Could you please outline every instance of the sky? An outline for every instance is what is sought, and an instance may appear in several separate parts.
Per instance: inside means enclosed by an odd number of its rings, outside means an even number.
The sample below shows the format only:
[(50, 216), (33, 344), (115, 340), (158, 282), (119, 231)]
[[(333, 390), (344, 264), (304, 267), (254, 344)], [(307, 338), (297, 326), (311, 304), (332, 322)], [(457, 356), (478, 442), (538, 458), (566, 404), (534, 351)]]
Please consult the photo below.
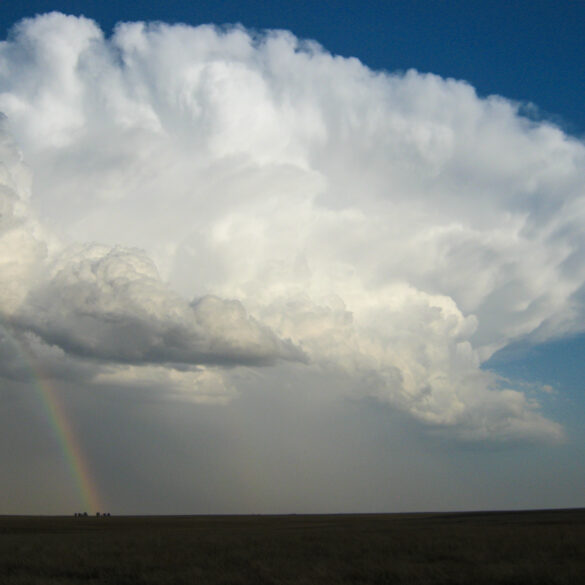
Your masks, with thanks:
[(0, 380), (0, 514), (71, 514), (78, 511), (142, 514), (377, 512), (582, 507), (585, 470), (583, 367), (585, 352), (585, 117), (582, 106), (585, 43), (579, 30), (585, 16), (585, 4), (569, 2), (370, 2), (254, 2), (38, 2), (0, 4)]

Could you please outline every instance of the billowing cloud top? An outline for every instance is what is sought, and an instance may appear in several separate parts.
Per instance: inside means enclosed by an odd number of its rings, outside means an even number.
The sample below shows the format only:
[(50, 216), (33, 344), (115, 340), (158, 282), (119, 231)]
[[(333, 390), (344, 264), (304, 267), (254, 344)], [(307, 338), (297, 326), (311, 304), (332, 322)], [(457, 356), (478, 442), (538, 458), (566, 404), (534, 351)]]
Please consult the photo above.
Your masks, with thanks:
[(93, 360), (110, 369), (95, 379), (142, 384), (149, 377), (200, 387), (210, 388), (223, 398), (233, 395), (232, 366), (278, 365), (280, 359), (350, 379), (357, 395), (383, 400), (427, 423), (468, 438), (562, 438), (562, 427), (541, 415), (538, 404), (480, 367), (493, 352), (518, 339), (544, 340), (584, 329), (585, 235), (585, 146), (549, 123), (535, 123), (519, 115), (519, 105), (499, 97), (479, 98), (468, 84), (412, 71), (402, 74), (375, 73), (356, 60), (332, 56), (315, 43), (301, 41), (284, 31), (253, 34), (241, 28), (133, 23), (120, 24), (110, 39), (90, 20), (54, 13), (21, 22), (0, 46), (0, 110), (32, 173), (32, 180), (7, 138), (3, 147), (0, 302), (6, 320), (36, 344), (58, 347), (68, 359)]

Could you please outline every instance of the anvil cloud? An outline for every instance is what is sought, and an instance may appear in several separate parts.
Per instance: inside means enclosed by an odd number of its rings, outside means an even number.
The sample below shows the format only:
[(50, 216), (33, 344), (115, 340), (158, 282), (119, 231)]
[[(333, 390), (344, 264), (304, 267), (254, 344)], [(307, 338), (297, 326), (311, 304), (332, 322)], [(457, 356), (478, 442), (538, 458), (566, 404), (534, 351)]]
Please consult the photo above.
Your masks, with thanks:
[(541, 341), (585, 330), (585, 146), (553, 125), (524, 118), (521, 105), (496, 96), (481, 99), (467, 83), (412, 71), (394, 74), (372, 71), (358, 61), (333, 56), (314, 42), (301, 41), (286, 31), (250, 32), (243, 28), (132, 23), (120, 24), (109, 38), (91, 20), (54, 13), (22, 21), (0, 47), (0, 109), (3, 119), (0, 303), (4, 321), (44, 360), (82, 364), (96, 384), (153, 385), (203, 401), (216, 395), (221, 403), (237, 393), (238, 367), (298, 369), (298, 380), (307, 372), (349, 380), (349, 397), (368, 397), (392, 405), (428, 425), (465, 439), (561, 441), (564, 429), (541, 412), (539, 403), (481, 366), (496, 351), (517, 340)]

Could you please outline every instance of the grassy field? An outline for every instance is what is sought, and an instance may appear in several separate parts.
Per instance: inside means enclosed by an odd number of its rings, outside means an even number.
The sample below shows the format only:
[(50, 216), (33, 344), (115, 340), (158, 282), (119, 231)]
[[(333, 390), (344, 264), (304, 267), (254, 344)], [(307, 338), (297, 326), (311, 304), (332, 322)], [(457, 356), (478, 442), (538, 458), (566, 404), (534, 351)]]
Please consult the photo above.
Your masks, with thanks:
[(484, 513), (305, 516), (231, 516), (79, 518), (69, 517), (0, 517), (0, 584), (5, 585), (44, 584), (211, 584), (237, 585), (300, 584), (412, 584), (537, 585), (585, 583), (585, 510)]

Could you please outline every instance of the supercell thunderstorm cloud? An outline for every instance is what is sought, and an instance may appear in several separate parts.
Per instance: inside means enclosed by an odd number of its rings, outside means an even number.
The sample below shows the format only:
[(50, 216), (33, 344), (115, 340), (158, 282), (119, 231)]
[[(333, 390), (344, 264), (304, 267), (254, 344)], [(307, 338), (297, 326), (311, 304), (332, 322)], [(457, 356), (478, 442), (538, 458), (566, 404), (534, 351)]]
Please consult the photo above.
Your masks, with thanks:
[[(429, 74), (377, 72), (283, 31), (256, 33), (243, 28), (132, 23), (119, 24), (109, 38), (91, 20), (54, 13), (19, 22), (0, 46), (1, 165), (0, 170), (0, 308), (3, 326), (54, 379), (83, 379), (90, 387), (153, 388), (162, 396), (225, 406), (241, 396), (241, 372), (288, 376), (299, 384), (317, 375), (329, 393), (340, 379), (339, 400), (369, 400), (401, 413), (429, 429), (462, 441), (563, 441), (566, 431), (544, 413), (537, 399), (481, 366), (498, 350), (517, 341), (540, 342), (585, 330), (585, 146), (553, 125), (524, 118), (521, 105), (496, 96), (479, 98), (470, 84)], [(8, 379), (23, 377), (6, 337), (0, 375)]]

